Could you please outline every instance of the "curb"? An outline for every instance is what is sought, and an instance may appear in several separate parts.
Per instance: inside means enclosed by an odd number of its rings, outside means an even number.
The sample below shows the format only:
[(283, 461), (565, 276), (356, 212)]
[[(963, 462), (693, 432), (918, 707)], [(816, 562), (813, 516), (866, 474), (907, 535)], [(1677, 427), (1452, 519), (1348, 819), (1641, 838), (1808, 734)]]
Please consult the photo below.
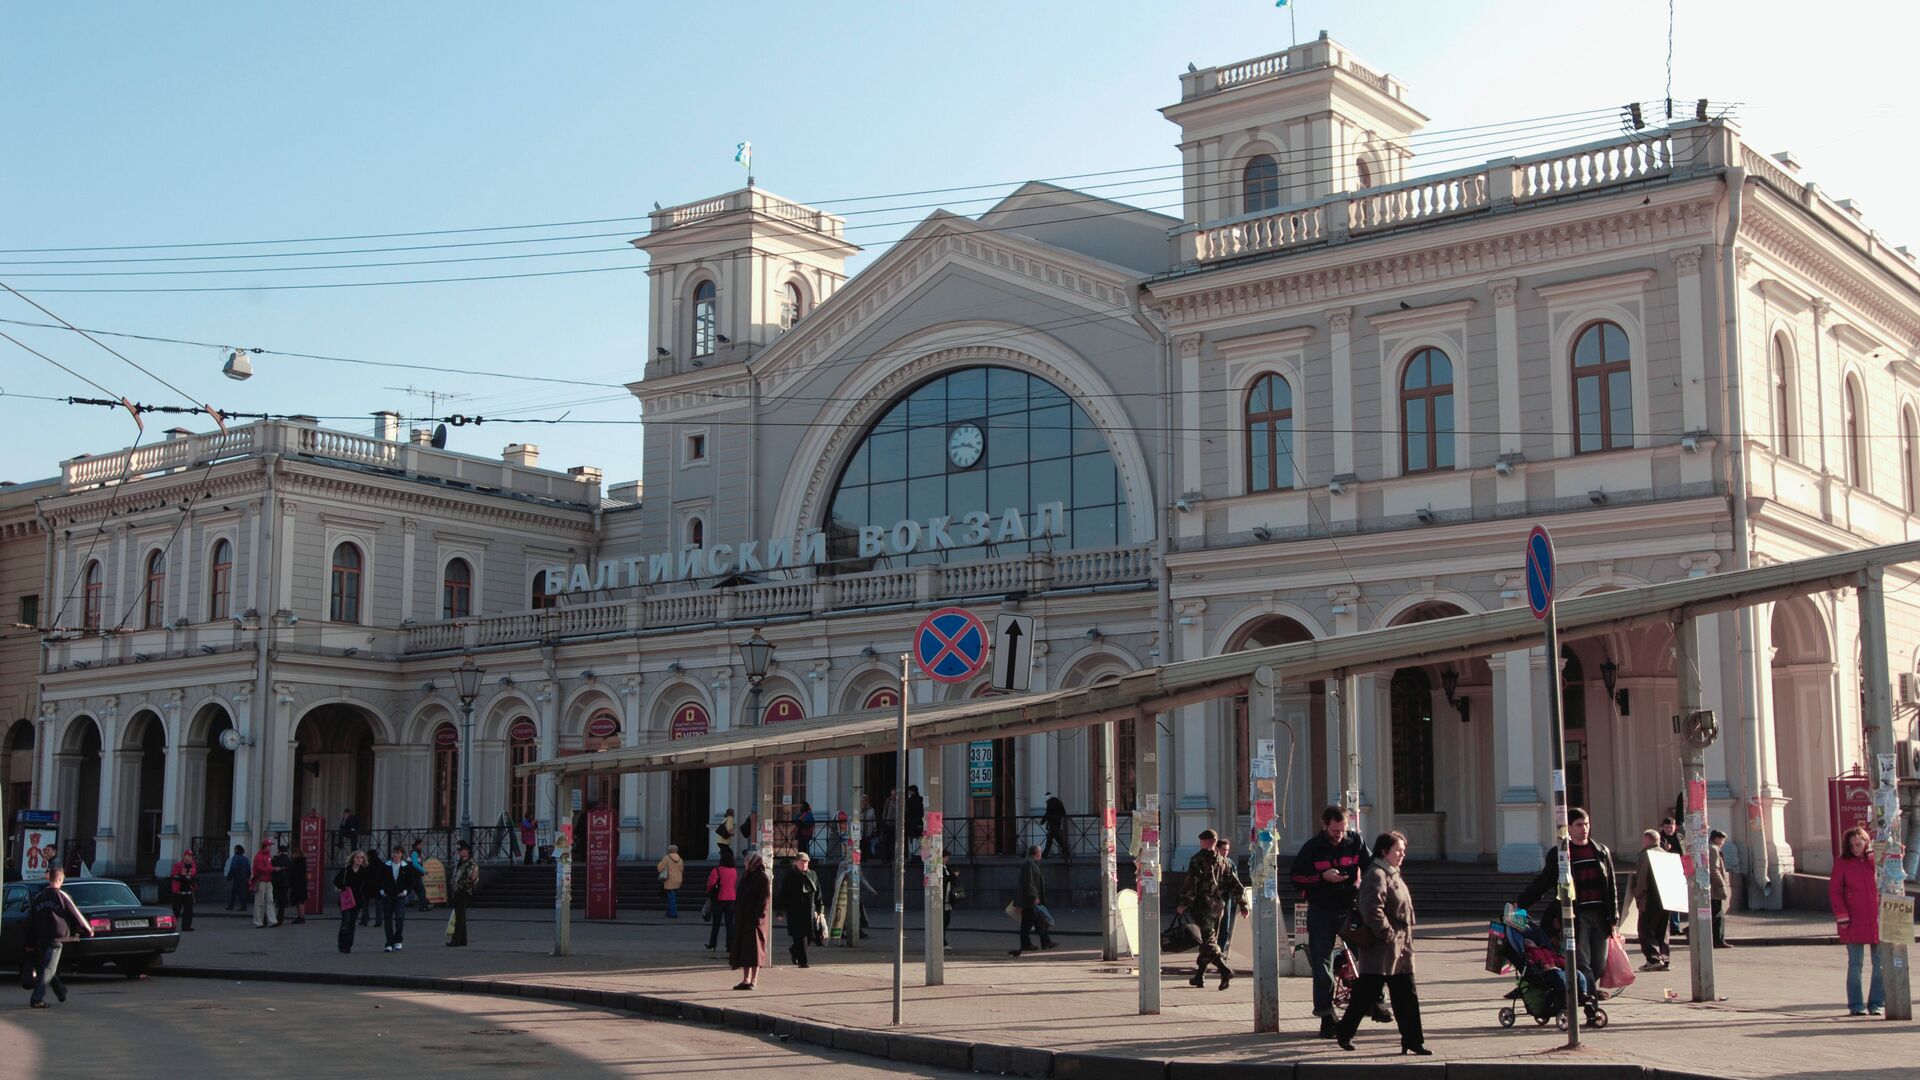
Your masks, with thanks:
[[(506, 981), (399, 975), (241, 970), (163, 965), (153, 969), (153, 975), (200, 979), (340, 985), (527, 998), (621, 1011), (657, 1020), (699, 1023), (758, 1033), (867, 1057), (954, 1070), (1050, 1080), (1228, 1080), (1256, 1076), (1268, 1080), (1337, 1080), (1386, 1072), (1419, 1074), (1443, 1080), (1523, 1080), (1543, 1071), (1539, 1064), (1518, 1062), (1439, 1062), (1350, 1064), (1334, 1062), (1252, 1063), (1141, 1058), (966, 1041), (933, 1036), (838, 1026), (645, 994)], [(1601, 1080), (1725, 1080), (1719, 1077), (1632, 1064), (1571, 1062), (1551, 1065), (1552, 1073)]]

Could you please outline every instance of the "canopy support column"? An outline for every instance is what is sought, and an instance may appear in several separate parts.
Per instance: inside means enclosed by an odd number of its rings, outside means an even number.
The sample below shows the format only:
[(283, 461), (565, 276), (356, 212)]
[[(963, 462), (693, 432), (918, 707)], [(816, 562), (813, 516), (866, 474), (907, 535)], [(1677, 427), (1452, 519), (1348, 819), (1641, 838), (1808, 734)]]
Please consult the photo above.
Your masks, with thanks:
[(1255, 873), (1255, 894), (1252, 905), (1254, 1031), (1258, 1033), (1279, 1031), (1279, 947), (1277, 891), (1267, 889), (1273, 874), (1261, 871), (1271, 860), (1271, 848), (1279, 842), (1274, 817), (1278, 809), (1275, 755), (1278, 744), (1275, 704), (1276, 679), (1270, 667), (1255, 670), (1248, 692), (1250, 795), (1254, 834), (1250, 854)]
[(1097, 799), (1100, 818), (1100, 840), (1102, 913), (1102, 960), (1111, 962), (1119, 960), (1119, 914), (1117, 896), (1116, 777), (1116, 724), (1110, 720), (1096, 728), (1099, 748), (1100, 775)]
[(570, 776), (559, 776), (554, 784), (555, 802), (553, 810), (555, 875), (555, 934), (552, 956), (570, 956), (572, 859), (572, 824), (571, 809), (575, 790), (580, 781)]
[(1136, 814), (1139, 822), (1140, 848), (1136, 860), (1139, 900), (1138, 925), (1140, 940), (1137, 952), (1139, 962), (1139, 1014), (1156, 1015), (1161, 1012), (1160, 971), (1161, 805), (1157, 733), (1158, 715), (1141, 708), (1136, 715)]
[[(1694, 872), (1689, 877), (1689, 960), (1692, 1002), (1712, 1002), (1716, 1000), (1712, 928), (1711, 869), (1704, 769), (1706, 744), (1693, 742), (1691, 727), (1681, 731), (1681, 752), (1686, 808), (1686, 841)], [(1701, 706), (1700, 653), (1696, 620), (1688, 615), (1673, 623), (1675, 673), (1678, 680), (1678, 713), (1683, 726)]]
[[(1893, 722), (1883, 576), (1885, 567), (1873, 563), (1861, 573), (1859, 587), (1861, 672), (1865, 695), (1864, 725), (1872, 763), (1869, 770), (1874, 783), (1871, 852), (1877, 866), (1877, 880), (1883, 897), (1905, 897), (1904, 871), (1897, 847), (1900, 836), (1896, 744)], [(1884, 936), (1873, 947), (1883, 975), (1886, 1020), (1912, 1019), (1910, 971), (1908, 967), (1909, 935), (1901, 934), (1903, 940), (1889, 944)]]
[(921, 845), (925, 918), (924, 950), (926, 986), (944, 985), (944, 965), (946, 900), (945, 877), (943, 770), (944, 746), (927, 746), (923, 752), (926, 815)]

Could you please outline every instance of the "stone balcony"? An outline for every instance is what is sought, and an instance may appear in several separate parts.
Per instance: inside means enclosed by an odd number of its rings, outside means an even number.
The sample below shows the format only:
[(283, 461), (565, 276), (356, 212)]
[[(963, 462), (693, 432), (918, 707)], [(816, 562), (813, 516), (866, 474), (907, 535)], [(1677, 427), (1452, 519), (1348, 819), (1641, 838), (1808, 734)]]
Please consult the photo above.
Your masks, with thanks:
[(1320, 69), (1338, 69), (1396, 100), (1405, 102), (1406, 86), (1392, 76), (1376, 72), (1361, 64), (1339, 43), (1323, 36), (1316, 40), (1262, 56), (1229, 64), (1198, 69), (1181, 75), (1182, 103), (1191, 102), (1241, 87)]
[(878, 608), (915, 608), (974, 598), (1148, 584), (1154, 580), (1154, 554), (1150, 545), (1022, 556), (974, 562), (887, 569), (815, 579), (736, 586), (731, 588), (666, 594), (403, 626), (401, 652), (409, 655), (459, 651), (472, 648), (538, 644), (573, 638), (702, 627), (752, 619), (829, 617)]
[(845, 222), (843, 218), (797, 203), (758, 188), (748, 187), (711, 198), (656, 210), (650, 214), (651, 234), (657, 235), (679, 227), (710, 223), (732, 214), (757, 213), (831, 238), (844, 239)]

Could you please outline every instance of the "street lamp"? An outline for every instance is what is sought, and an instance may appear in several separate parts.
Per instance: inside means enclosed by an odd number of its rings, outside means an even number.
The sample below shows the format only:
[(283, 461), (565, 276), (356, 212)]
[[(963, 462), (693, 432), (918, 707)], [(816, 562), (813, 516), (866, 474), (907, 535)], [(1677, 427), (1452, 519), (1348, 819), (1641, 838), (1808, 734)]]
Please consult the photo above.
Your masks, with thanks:
[(463, 717), (463, 746), (461, 754), (461, 802), (460, 825), (463, 838), (470, 847), (473, 839), (470, 800), (471, 774), (473, 747), (472, 743), (473, 703), (479, 695), (485, 669), (476, 665), (469, 653), (453, 671), (457, 693), (462, 703)]
[[(769, 668), (774, 645), (763, 637), (757, 627), (748, 638), (737, 645), (749, 684), (751, 726), (761, 726), (762, 720), (761, 687)], [(756, 831), (767, 831), (765, 816), (772, 808), (759, 805), (760, 780), (759, 773), (760, 765), (756, 762), (750, 771), (754, 795)], [(757, 835), (753, 842), (758, 845)]]

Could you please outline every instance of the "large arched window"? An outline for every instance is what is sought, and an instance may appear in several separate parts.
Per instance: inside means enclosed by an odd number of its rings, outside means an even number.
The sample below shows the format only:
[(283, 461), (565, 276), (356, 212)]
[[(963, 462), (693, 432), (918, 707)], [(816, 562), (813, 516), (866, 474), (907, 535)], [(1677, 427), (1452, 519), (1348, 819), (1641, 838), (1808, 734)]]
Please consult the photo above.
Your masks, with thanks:
[(473, 576), (471, 566), (465, 559), (455, 558), (448, 562), (443, 573), (443, 590), (442, 619), (459, 619), (471, 617), (473, 611), (472, 598)]
[(1454, 464), (1454, 403), (1451, 359), (1439, 349), (1424, 348), (1413, 354), (1403, 370), (1400, 383), (1402, 438), (1402, 473), (1413, 473), (1452, 468)]
[(1248, 392), (1245, 407), (1245, 428), (1247, 443), (1247, 490), (1254, 493), (1289, 489), (1294, 486), (1292, 403), (1290, 384), (1278, 374), (1266, 374), (1257, 379)]
[(1584, 806), (1586, 801), (1587, 759), (1586, 687), (1583, 668), (1577, 656), (1570, 647), (1562, 647), (1562, 727), (1566, 738), (1565, 755), (1568, 806)]
[(364, 557), (359, 547), (352, 543), (341, 543), (334, 550), (331, 562), (329, 618), (336, 622), (359, 623), (361, 619), (362, 585)]
[(558, 606), (558, 596), (549, 589), (548, 576), (545, 571), (535, 572), (530, 593), (530, 607), (535, 610), (551, 609)]
[(704, 523), (703, 518), (695, 516), (688, 519), (685, 526), (686, 548), (701, 549), (705, 548)]
[(536, 777), (521, 774), (518, 767), (538, 759), (537, 725), (530, 716), (520, 716), (511, 723), (508, 730), (509, 754), (507, 781), (511, 819), (516, 828), (521, 820), (535, 817)]
[(1584, 328), (1576, 338), (1572, 357), (1575, 439), (1576, 454), (1632, 447), (1634, 435), (1630, 346), (1625, 331), (1612, 322), (1598, 321)]
[(231, 612), (231, 596), (233, 557), (233, 547), (228, 539), (222, 538), (214, 544), (209, 563), (208, 592), (208, 619), (213, 620), (228, 618)]
[(1845, 381), (1843, 392), (1843, 433), (1846, 443), (1847, 481), (1855, 487), (1868, 488), (1865, 460), (1863, 402), (1857, 380), (1849, 375)]
[(692, 354), (696, 358), (711, 355), (715, 350), (718, 332), (717, 319), (717, 289), (712, 281), (702, 281), (695, 289), (693, 295)]
[(1392, 758), (1394, 812), (1400, 814), (1433, 813), (1435, 801), (1435, 777), (1433, 759), (1432, 683), (1424, 668), (1401, 668), (1394, 673), (1390, 686)]
[(1916, 419), (1911, 406), (1902, 409), (1900, 439), (1903, 506), (1909, 515), (1920, 511), (1920, 502), (1916, 490), (1916, 473), (1920, 471), (1920, 461), (1915, 456), (1920, 453), (1920, 433), (1916, 429)]
[(432, 825), (438, 829), (451, 829), (458, 818), (459, 766), (459, 734), (453, 724), (443, 722), (435, 728), (433, 736)]
[(1791, 389), (1792, 385), (1792, 356), (1786, 334), (1775, 334), (1771, 355), (1772, 394), (1774, 418), (1775, 449), (1780, 455), (1791, 458), (1796, 456), (1793, 440), (1794, 431)]
[(1277, 208), (1280, 203), (1278, 166), (1273, 156), (1266, 154), (1259, 154), (1250, 159), (1244, 167), (1242, 176), (1243, 210), (1249, 213)]
[(783, 330), (791, 329), (803, 316), (803, 295), (798, 283), (790, 281), (784, 284), (781, 296), (780, 325)]
[(149, 554), (145, 564), (145, 580), (143, 592), (143, 627), (148, 629), (159, 628), (164, 622), (166, 575), (166, 553), (162, 550), (156, 550)]
[(86, 566), (83, 577), (83, 628), (90, 630), (99, 630), (102, 625), (104, 598), (104, 576), (102, 564), (99, 560), (92, 560)]
[[(859, 556), (859, 528), (871, 524), (892, 533), (895, 522), (948, 518), (955, 545), (938, 551), (923, 527), (920, 546), (904, 560), (912, 565), (1063, 548), (1098, 548), (1132, 543), (1126, 505), (1112, 453), (1088, 414), (1057, 387), (1039, 377), (1003, 367), (973, 367), (945, 373), (915, 387), (880, 416), (843, 465), (825, 524), (831, 557), (839, 571), (864, 568), (873, 558)], [(1035, 507), (1063, 503), (1066, 511), (1059, 536), (1028, 539), (998, 532), (1008, 510), (1018, 510), (1029, 531), (1038, 528)], [(983, 543), (964, 545), (953, 534), (965, 535), (965, 517), (984, 512), (994, 524)]]

